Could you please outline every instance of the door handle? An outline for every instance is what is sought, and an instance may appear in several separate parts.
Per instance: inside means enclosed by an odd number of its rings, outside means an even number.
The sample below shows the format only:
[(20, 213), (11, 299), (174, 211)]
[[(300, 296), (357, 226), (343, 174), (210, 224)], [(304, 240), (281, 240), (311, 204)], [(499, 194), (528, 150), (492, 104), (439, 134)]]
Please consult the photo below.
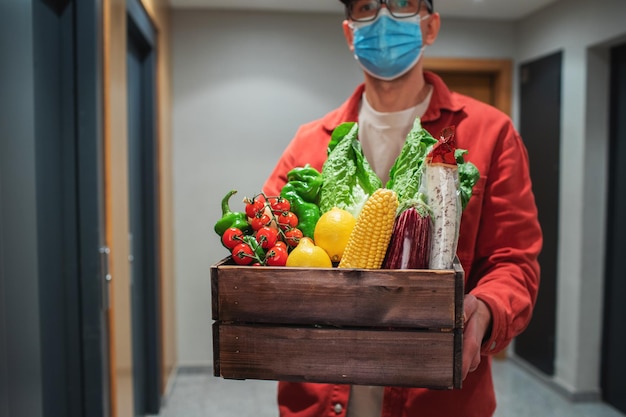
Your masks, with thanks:
[(107, 312), (110, 308), (110, 284), (112, 280), (112, 276), (110, 272), (110, 249), (108, 246), (104, 246), (99, 249), (101, 261), (101, 275), (103, 288), (102, 289), (103, 298), (102, 302), (103, 310)]

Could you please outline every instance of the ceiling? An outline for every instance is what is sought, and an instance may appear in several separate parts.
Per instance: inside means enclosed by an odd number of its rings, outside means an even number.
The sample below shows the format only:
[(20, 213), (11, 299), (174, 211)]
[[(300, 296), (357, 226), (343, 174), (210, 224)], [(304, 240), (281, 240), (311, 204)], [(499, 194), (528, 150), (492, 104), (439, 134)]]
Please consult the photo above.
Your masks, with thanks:
[[(507, 20), (515, 20), (526, 16), (558, 0), (435, 0), (435, 8), (443, 17), (476, 18)], [(243, 10), (297, 12), (308, 12), (343, 13), (343, 7), (338, 0), (168, 0), (173, 8), (196, 8), (230, 10)]]

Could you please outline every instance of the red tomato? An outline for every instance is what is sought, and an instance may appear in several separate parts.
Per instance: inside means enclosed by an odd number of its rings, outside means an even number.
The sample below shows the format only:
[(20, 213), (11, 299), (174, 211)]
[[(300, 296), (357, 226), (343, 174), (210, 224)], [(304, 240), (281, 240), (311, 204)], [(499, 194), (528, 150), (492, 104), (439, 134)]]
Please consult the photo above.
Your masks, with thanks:
[(263, 213), (263, 212), (259, 212), (255, 217), (251, 219), (250, 223), (253, 230), (257, 231), (264, 227), (268, 226), (272, 221), (272, 218), (268, 215)]
[(279, 196), (280, 197), (273, 197), (269, 198), (269, 203), (272, 211), (276, 214), (281, 214), (281, 213), (290, 211), (291, 206), (289, 201), (288, 200), (284, 198)]
[(278, 240), (275, 245), (275, 247), (280, 247), (286, 251), (288, 251), (288, 247), (287, 245), (284, 241), (280, 240)]
[(247, 265), (253, 262), (254, 257), (252, 248), (246, 243), (240, 243), (234, 247), (231, 253), (233, 259), (236, 264), (241, 265)]
[(288, 255), (288, 251), (278, 246), (274, 246), (267, 252), (265, 261), (268, 266), (285, 266), (287, 261)]
[(251, 200), (246, 198), (245, 201), (246, 202), (245, 209), (246, 215), (250, 218), (254, 218), (265, 209), (265, 198), (263, 194), (259, 194)]
[(286, 211), (288, 212), (283, 212), (277, 216), (277, 221), (280, 228), (285, 231), (293, 228), (297, 227), (298, 223), (298, 219), (296, 215), (290, 211)]
[(268, 249), (274, 246), (278, 239), (278, 233), (277, 229), (268, 226), (264, 226), (258, 230), (256, 234), (256, 239), (263, 249)]
[(285, 240), (288, 245), (293, 248), (297, 246), (300, 240), (303, 236), (303, 234), (301, 230), (297, 228), (291, 228), (284, 233), (285, 237)]
[(240, 243), (242, 243), (243, 237), (243, 233), (240, 229), (232, 227), (226, 230), (222, 236), (222, 242), (226, 248), (231, 249), (231, 250)]

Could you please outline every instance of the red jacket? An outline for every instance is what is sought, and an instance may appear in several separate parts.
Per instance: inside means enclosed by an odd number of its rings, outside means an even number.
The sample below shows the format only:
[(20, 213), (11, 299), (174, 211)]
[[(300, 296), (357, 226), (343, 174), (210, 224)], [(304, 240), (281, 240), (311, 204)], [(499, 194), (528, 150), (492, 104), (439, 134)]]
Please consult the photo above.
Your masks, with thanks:
[[(485, 302), (492, 312), (492, 332), (482, 349), (483, 358), (477, 370), (468, 375), (461, 390), (439, 391), (420, 389), (386, 388), (383, 407), (383, 417), (483, 417), (492, 415), (496, 405), (491, 373), (491, 354), (499, 352), (529, 324), (539, 285), (539, 266), (537, 260), (543, 242), (529, 174), (527, 153), (522, 141), (508, 117), (497, 109), (465, 96), (450, 92), (441, 79), (434, 74), (425, 72), (426, 82), (435, 87), (429, 108), (421, 120), (424, 128), (437, 138), (443, 128), (454, 125), (458, 147), (469, 151), (466, 158), (476, 165), (482, 175), (462, 216), (458, 250), (458, 255), (466, 274), (466, 291)], [(293, 168), (308, 163), (320, 171), (326, 158), (327, 146), (333, 129), (343, 122), (357, 121), (359, 105), (364, 89), (362, 84), (344, 104), (321, 119), (302, 126), (284, 152), (263, 189), (268, 195), (278, 195), (286, 180), (286, 173)], [(281, 383), (277, 394), (281, 417), (336, 417), (345, 415), (350, 386), (340, 385)]]

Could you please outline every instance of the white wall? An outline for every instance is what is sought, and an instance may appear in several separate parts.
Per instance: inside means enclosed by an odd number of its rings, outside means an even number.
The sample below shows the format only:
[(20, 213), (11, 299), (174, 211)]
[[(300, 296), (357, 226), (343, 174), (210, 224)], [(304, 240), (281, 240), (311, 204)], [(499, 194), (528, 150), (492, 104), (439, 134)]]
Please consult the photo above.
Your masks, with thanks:
[[(362, 79), (361, 72), (347, 49), (341, 29), (342, 13), (340, 7), (336, 15), (310, 15), (263, 13), (193, 11), (175, 11), (173, 15), (173, 92), (174, 102), (173, 131), (177, 298), (178, 351), (180, 365), (210, 365), (212, 360), (209, 269), (211, 264), (227, 255), (212, 228), (219, 216), (219, 200), (230, 188), (240, 191), (232, 200), (232, 209), (242, 210), (242, 197), (258, 192), (280, 155), (300, 124), (321, 116), (341, 104)], [(427, 50), (426, 55), (465, 57), (512, 58), (514, 47), (514, 28), (510, 23), (480, 22), (469, 23), (444, 18), (442, 32), (436, 45)]]
[(626, 41), (626, 3), (622, 0), (604, 0), (591, 2), (584, 0), (562, 0), (519, 23), (518, 30), (517, 61), (527, 61), (559, 51), (563, 51), (563, 66), (560, 218), (557, 301), (557, 325), (555, 381), (573, 395), (584, 398), (599, 393), (600, 356), (603, 303), (605, 227), (608, 137), (608, 47)]

